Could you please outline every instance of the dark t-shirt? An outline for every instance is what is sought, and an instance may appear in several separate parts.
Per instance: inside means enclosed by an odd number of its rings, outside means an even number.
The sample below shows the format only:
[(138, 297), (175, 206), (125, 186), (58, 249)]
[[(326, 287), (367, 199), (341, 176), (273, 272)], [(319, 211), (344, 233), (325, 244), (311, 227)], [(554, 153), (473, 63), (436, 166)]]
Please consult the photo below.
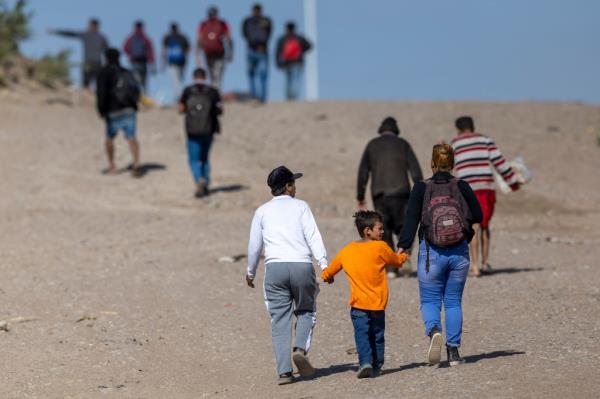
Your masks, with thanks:
[[(218, 117), (222, 112), (221, 97), (218, 90), (208, 85), (201, 83), (195, 83), (191, 85), (186, 87), (183, 92), (180, 98), (179, 102), (185, 106), (191, 94), (193, 86), (204, 87), (206, 94), (210, 97), (212, 105), (212, 112), (211, 116), (212, 121), (212, 125), (214, 128), (214, 133), (220, 133), (220, 125)], [(189, 136), (190, 132), (186, 131)], [(187, 109), (185, 111), (187, 114)]]

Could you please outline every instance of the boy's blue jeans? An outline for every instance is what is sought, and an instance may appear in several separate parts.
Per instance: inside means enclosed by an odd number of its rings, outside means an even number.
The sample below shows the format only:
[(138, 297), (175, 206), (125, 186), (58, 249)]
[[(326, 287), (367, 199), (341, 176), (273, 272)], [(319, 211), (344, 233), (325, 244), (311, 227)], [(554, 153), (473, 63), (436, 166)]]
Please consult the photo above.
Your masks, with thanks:
[(469, 269), (470, 262), (468, 245), (466, 241), (452, 247), (444, 248), (429, 245), (429, 272), (426, 271), (426, 259), (427, 255), (425, 241), (421, 241), (419, 246), (418, 273), (420, 297), (420, 308), (427, 336), (434, 327), (442, 331), (441, 317), (440, 317), (442, 302), (445, 310), (446, 344), (450, 346), (459, 347), (461, 343), (462, 325), (462, 296)]
[(267, 98), (267, 85), (269, 61), (267, 53), (258, 52), (252, 49), (248, 49), (247, 59), (248, 65), (248, 75), (250, 86), (250, 92), (252, 96), (259, 99), (260, 101), (265, 102)]
[(200, 178), (204, 178), (208, 186), (210, 175), (209, 153), (213, 139), (213, 135), (203, 135), (201, 136), (188, 136), (187, 141), (188, 159), (190, 168), (195, 182), (197, 183)]
[(385, 336), (384, 338), (385, 328), (385, 311), (371, 311), (351, 308), (351, 319), (353, 324), (356, 347), (359, 359), (359, 365), (362, 366), (369, 364), (376, 369), (380, 369), (384, 362)]
[(303, 67), (301, 63), (295, 63), (285, 67), (286, 81), (286, 96), (287, 100), (297, 100), (300, 94), (300, 90), (302, 70)]

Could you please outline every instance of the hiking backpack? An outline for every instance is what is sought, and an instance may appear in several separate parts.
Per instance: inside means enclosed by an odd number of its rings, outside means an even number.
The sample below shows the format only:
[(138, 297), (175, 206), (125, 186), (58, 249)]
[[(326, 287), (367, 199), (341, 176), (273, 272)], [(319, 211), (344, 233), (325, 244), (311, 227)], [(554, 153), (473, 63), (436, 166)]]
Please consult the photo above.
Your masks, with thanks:
[(285, 41), (282, 49), (281, 56), (282, 59), (285, 63), (298, 61), (301, 59), (303, 50), (302, 49), (302, 45), (299, 38), (296, 36), (289, 36)]
[(219, 20), (208, 20), (201, 25), (201, 36), (203, 49), (206, 55), (223, 55), (225, 50), (223, 45), (222, 38), (223, 35), (226, 30), (224, 21)]
[(208, 86), (200, 85), (195, 85), (190, 88), (190, 92), (185, 104), (186, 114), (185, 121), (187, 133), (191, 135), (208, 135), (214, 133), (214, 126), (213, 119), (214, 105), (210, 93), (210, 89)]
[(458, 244), (467, 238), (467, 233), (469, 228), (470, 210), (458, 186), (458, 179), (452, 178), (453, 179), (442, 181), (435, 181), (431, 179), (427, 179), (421, 218), (421, 223), (426, 243), (441, 247), (449, 247)]
[(146, 41), (143, 35), (136, 33), (132, 37), (130, 44), (130, 56), (133, 61), (143, 61), (147, 60), (147, 54)]
[(128, 70), (123, 68), (119, 68), (116, 73), (116, 76), (114, 84), (112, 88), (112, 94), (117, 103), (122, 107), (127, 107), (134, 106), (138, 103), (140, 96), (140, 84), (133, 74)]
[(170, 37), (167, 42), (166, 51), (167, 49), (167, 60), (169, 64), (184, 65), (186, 56), (181, 40), (176, 37)]

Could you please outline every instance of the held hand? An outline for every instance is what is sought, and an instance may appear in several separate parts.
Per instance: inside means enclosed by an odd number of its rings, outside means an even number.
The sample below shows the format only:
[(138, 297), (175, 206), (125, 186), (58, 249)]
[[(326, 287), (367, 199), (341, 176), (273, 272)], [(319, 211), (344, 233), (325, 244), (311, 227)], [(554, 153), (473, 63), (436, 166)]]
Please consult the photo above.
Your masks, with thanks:
[(247, 275), (246, 276), (246, 281), (248, 286), (252, 288), (256, 288), (255, 287), (253, 282), (254, 278), (252, 278)]
[(333, 284), (334, 282), (334, 277), (332, 276), (326, 279), (323, 279), (323, 281), (329, 284)]
[(396, 253), (398, 254), (396, 255), (402, 255), (400, 254), (404, 253), (404, 248), (399, 248)]
[(511, 191), (516, 191), (520, 189), (521, 184), (517, 182), (514, 183), (510, 185)]
[(366, 202), (365, 200), (361, 200), (363, 201), (358, 201), (358, 204), (357, 205), (359, 210), (365, 210), (367, 209)]

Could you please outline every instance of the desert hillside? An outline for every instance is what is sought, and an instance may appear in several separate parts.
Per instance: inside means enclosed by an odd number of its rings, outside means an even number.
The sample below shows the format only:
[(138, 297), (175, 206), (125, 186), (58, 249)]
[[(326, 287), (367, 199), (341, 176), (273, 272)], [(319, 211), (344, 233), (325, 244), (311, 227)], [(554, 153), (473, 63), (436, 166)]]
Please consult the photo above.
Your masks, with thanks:
[[(126, 171), (116, 176), (102, 175), (104, 125), (94, 111), (92, 97), (76, 92), (0, 92), (0, 320), (8, 321), (8, 332), (0, 332), (0, 396), (4, 398), (220, 398), (431, 397), (443, 392), (448, 397), (593, 397), (600, 391), (598, 338), (600, 334), (600, 275), (597, 249), (600, 244), (600, 150), (596, 138), (600, 130), (600, 108), (578, 104), (542, 103), (422, 103), (366, 102), (274, 103), (259, 107), (227, 103), (222, 131), (212, 150), (213, 195), (201, 200), (193, 199), (193, 186), (187, 164), (181, 117), (172, 109), (156, 109), (139, 113), (138, 130), (145, 176), (134, 180)], [(312, 358), (319, 369), (316, 379), (278, 388), (270, 342), (270, 327), (260, 288), (249, 290), (244, 281), (245, 262), (221, 263), (218, 258), (245, 253), (250, 220), (256, 207), (270, 198), (265, 175), (281, 163), (306, 174), (298, 183), (298, 196), (311, 204), (331, 257), (355, 235), (351, 216), (355, 208), (355, 181), (360, 153), (386, 115), (397, 117), (403, 136), (410, 141), (426, 173), (433, 143), (453, 136), (453, 120), (461, 114), (472, 114), (480, 131), (492, 136), (509, 160), (521, 154), (533, 173), (533, 181), (518, 192), (501, 196), (493, 225), (493, 275), (467, 281), (464, 301), (465, 329), (461, 353), (469, 362), (462, 367), (449, 369), (424, 367), (426, 344), (419, 313), (417, 279), (403, 278), (390, 282), (385, 373), (380, 378), (359, 382), (354, 375), (356, 356), (346, 352), (354, 346), (345, 279), (341, 275), (333, 286), (321, 285)], [(124, 139), (117, 139), (117, 163), (124, 168), (130, 160)]]

